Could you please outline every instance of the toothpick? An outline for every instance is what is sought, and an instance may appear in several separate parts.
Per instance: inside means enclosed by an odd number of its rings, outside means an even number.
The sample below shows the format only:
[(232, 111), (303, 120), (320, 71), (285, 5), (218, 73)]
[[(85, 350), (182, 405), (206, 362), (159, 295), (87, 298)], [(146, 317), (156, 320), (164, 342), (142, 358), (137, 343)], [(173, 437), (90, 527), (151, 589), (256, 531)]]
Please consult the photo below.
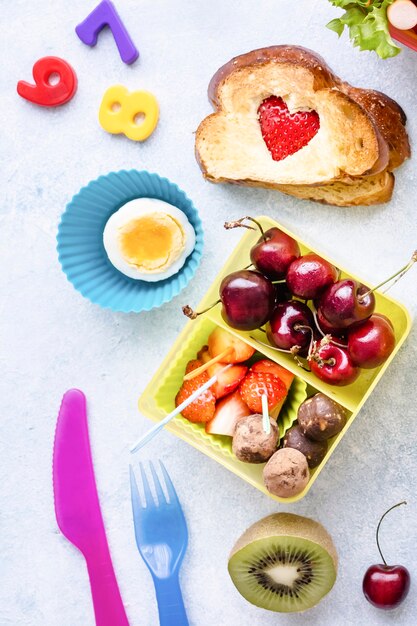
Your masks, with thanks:
[(233, 347), (229, 347), (218, 355), (214, 357), (195, 370), (193, 370), (184, 376), (184, 381), (191, 380), (207, 370), (214, 364), (221, 361), (235, 349)]
[(269, 435), (271, 431), (270, 419), (268, 405), (268, 397), (266, 393), (262, 393), (261, 398), (262, 403), (263, 425), (264, 432)]
[(179, 405), (168, 415), (162, 420), (155, 425), (130, 448), (130, 452), (133, 453), (137, 451), (150, 441), (151, 441), (158, 432), (176, 416), (180, 413), (213, 385), (217, 382), (218, 376), (231, 367), (231, 364), (228, 364), (218, 372), (218, 374), (213, 376), (193, 393), (184, 401)]

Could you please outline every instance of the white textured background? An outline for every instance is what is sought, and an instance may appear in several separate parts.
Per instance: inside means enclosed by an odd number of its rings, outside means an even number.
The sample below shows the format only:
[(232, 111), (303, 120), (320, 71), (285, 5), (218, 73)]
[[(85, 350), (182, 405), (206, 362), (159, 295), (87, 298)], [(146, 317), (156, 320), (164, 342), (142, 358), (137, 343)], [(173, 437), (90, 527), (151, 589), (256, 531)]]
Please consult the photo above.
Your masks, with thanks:
[[(323, 25), (338, 13), (324, 0), (118, 0), (117, 6), (142, 55), (131, 68), (121, 62), (110, 33), (102, 33), (95, 50), (82, 45), (73, 29), (97, 3), (85, 0), (2, 0), (1, 5), (1, 226), (1, 426), (0, 485), (1, 494), (0, 625), (91, 626), (94, 621), (86, 570), (80, 554), (58, 532), (54, 516), (51, 477), (51, 454), (56, 417), (63, 392), (74, 385), (84, 390), (88, 399), (90, 431), (99, 492), (115, 566), (131, 625), (155, 626), (158, 621), (151, 578), (135, 547), (128, 481), (128, 445), (150, 425), (136, 410), (137, 399), (185, 322), (179, 306), (185, 302), (197, 303), (241, 234), (223, 232), (222, 222), (249, 213), (268, 213), (355, 272), (376, 282), (403, 264), (417, 244), (416, 208), (417, 186), (415, 158), (398, 172), (395, 196), (389, 205), (370, 208), (338, 209), (300, 201), (268, 191), (211, 185), (203, 181), (193, 155), (193, 130), (210, 110), (205, 87), (215, 70), (235, 54), (277, 43), (305, 44), (323, 55), (338, 74), (357, 85), (379, 89), (398, 99), (408, 114), (411, 139), (417, 144), (417, 54), (407, 50), (394, 60), (380, 61), (375, 55), (354, 51), (344, 36), (341, 41)], [(417, 581), (416, 329), (305, 499), (293, 506), (280, 506), (172, 435), (163, 432), (144, 452), (144, 458), (163, 458), (182, 501), (189, 526), (190, 542), (182, 570), (182, 586), (192, 626), (312, 625), (321, 626), (417, 624), (417, 583), (413, 581), (408, 600), (395, 613), (382, 613), (370, 606), (362, 596), (361, 581), (367, 566), (379, 560), (373, 534), (381, 512), (404, 497), (410, 502), (387, 518), (380, 537), (388, 560), (406, 565)], [(83, 299), (63, 277), (54, 247), (57, 225), (65, 205), (79, 188), (102, 173), (131, 167), (149, 169), (172, 179), (190, 195), (200, 212), (205, 230), (205, 253), (201, 267), (188, 289), (162, 309), (139, 315), (112, 314)], [(244, 602), (227, 575), (227, 555), (234, 542), (247, 526), (266, 514), (285, 509), (321, 520), (332, 534), (340, 555), (340, 572), (334, 591), (317, 607), (305, 615), (281, 616), (264, 612)], [(96, 119), (104, 89), (115, 83), (151, 90), (161, 103), (161, 119), (155, 134), (143, 145), (104, 133)], [(69, 105), (53, 110), (39, 108), (18, 97), (14, 89), (19, 79), (31, 80), (32, 64), (43, 55), (60, 55), (73, 65), (79, 78), (79, 90)], [(391, 291), (416, 313), (417, 268)]]

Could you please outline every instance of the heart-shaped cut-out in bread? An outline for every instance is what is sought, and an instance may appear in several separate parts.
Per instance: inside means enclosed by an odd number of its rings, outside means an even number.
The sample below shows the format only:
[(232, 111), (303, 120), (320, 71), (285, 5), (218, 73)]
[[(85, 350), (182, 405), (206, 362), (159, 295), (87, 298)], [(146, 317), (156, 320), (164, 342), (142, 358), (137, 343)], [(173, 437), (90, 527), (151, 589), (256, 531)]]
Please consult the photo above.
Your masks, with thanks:
[[(205, 177), (214, 182), (227, 182), (277, 188), (299, 185), (324, 185), (338, 181), (350, 181), (359, 177), (373, 176), (398, 166), (410, 153), (404, 115), (400, 107), (384, 94), (362, 89), (355, 89), (334, 75), (321, 57), (306, 49), (294, 46), (274, 46), (247, 53), (235, 58), (218, 70), (210, 82), (209, 97), (216, 110), (202, 121), (196, 132), (196, 156)], [(261, 131), (258, 111), (263, 102), (271, 96), (281, 98), (287, 104), (290, 114), (299, 111), (315, 111), (319, 117), (319, 128), (304, 146), (278, 160), (273, 159)]]
[(281, 97), (271, 96), (261, 103), (258, 110), (258, 116), (263, 138), (268, 149), (274, 161), (280, 161), (297, 152), (307, 145), (317, 133), (320, 127), (320, 118), (316, 111), (313, 110), (309, 111), (303, 110), (290, 113), (287, 105)]

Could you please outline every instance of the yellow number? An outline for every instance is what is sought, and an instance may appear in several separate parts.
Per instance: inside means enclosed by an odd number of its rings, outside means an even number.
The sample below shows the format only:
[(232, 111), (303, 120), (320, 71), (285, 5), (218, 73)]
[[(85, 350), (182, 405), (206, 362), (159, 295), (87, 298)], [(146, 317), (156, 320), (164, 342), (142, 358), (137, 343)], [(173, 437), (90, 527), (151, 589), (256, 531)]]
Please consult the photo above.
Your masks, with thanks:
[(109, 88), (105, 93), (102, 100), (99, 112), (99, 121), (103, 129), (112, 134), (124, 134), (130, 139), (136, 141), (144, 141), (152, 134), (155, 129), (158, 122), (159, 114), (159, 108), (157, 100), (150, 92), (144, 91), (139, 91), (129, 92), (123, 85), (116, 85)]

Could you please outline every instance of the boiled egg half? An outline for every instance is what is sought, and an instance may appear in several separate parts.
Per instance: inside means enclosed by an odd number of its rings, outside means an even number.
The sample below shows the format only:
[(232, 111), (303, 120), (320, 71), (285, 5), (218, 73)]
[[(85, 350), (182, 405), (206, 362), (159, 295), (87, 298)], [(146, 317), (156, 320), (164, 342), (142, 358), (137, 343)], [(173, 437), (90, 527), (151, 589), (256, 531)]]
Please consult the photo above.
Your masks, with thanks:
[(105, 226), (103, 234), (103, 243), (110, 262), (121, 272), (130, 278), (152, 282), (163, 280), (177, 273), (182, 267), (195, 246), (195, 231), (184, 213), (176, 207), (166, 202), (157, 199), (147, 198), (139, 198), (126, 203), (110, 217)]

